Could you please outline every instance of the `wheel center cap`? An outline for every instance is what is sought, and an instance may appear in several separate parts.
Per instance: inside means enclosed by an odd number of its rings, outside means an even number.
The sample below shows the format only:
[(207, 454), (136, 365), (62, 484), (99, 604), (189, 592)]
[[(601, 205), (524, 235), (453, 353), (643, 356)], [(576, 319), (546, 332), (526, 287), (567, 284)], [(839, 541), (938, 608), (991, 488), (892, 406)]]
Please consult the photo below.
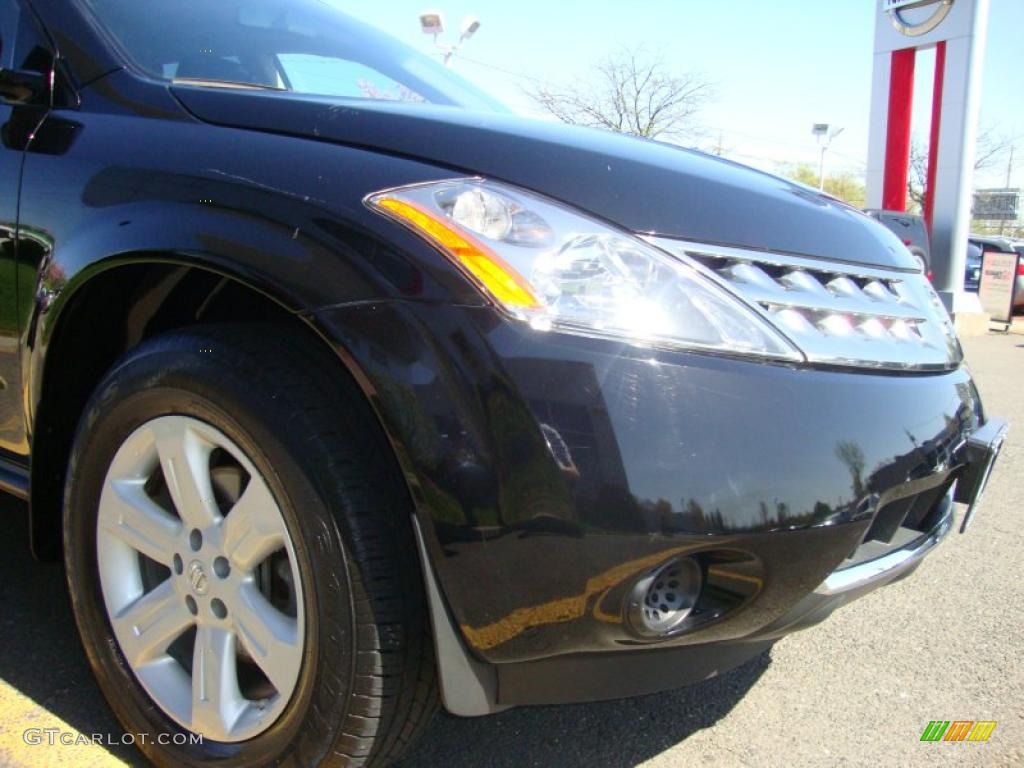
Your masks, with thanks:
[(207, 593), (209, 586), (209, 578), (203, 566), (198, 560), (194, 560), (189, 565), (187, 571), (188, 582), (192, 591), (196, 594), (201, 596)]

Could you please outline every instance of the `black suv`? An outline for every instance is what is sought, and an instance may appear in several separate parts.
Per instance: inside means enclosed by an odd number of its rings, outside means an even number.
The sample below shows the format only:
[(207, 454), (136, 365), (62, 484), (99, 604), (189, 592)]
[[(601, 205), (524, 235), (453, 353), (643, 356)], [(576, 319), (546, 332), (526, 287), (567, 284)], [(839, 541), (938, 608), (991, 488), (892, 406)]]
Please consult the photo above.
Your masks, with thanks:
[(440, 702), (453, 713), (477, 716), (509, 706), (626, 696), (677, 686), (729, 668), (861, 594), (908, 574), (954, 525), (954, 501), (974, 508), (1001, 443), (1004, 426), (985, 414), (948, 317), (915, 260), (896, 237), (847, 205), (766, 174), (664, 144), (517, 118), (434, 62), (314, 0), (0, 0), (0, 337), (0, 486), (30, 501), (33, 551), (63, 562), (84, 649), (114, 713), (158, 765), (384, 765), (405, 749)]

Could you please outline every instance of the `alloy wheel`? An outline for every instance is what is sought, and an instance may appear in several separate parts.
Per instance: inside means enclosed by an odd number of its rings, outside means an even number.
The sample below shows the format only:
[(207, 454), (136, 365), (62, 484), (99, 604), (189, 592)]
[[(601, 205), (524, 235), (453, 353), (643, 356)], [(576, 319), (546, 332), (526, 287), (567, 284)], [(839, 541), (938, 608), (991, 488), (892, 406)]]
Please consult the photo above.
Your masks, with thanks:
[(175, 415), (156, 418), (137, 428), (118, 449), (106, 475), (99, 503), (96, 542), (100, 583), (109, 621), (123, 656), (150, 698), (183, 728), (215, 741), (235, 742), (253, 738), (270, 727), (285, 709), (295, 690), (303, 660), (306, 634), (302, 589), (293, 543), (277, 500), (249, 457), (222, 432), (195, 418)]

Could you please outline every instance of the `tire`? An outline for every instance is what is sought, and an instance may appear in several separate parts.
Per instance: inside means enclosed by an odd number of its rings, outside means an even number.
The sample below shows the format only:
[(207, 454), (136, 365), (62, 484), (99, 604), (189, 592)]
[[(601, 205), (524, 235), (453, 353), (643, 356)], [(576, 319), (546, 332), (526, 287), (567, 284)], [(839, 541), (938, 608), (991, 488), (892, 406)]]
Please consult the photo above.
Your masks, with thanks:
[(392, 451), (363, 394), (329, 352), (303, 333), (275, 326), (213, 325), (190, 328), (149, 340), (129, 352), (103, 379), (88, 404), (74, 440), (65, 490), (64, 545), (69, 593), (84, 648), (103, 692), (123, 726), (150, 760), (159, 766), (208, 765), (383, 766), (398, 758), (426, 725), (437, 706), (437, 690), (422, 576), (411, 524), (411, 504)]
[(923, 250), (915, 246), (910, 246), (909, 249), (913, 257), (921, 269), (922, 273), (926, 275), (931, 271), (926, 257)]

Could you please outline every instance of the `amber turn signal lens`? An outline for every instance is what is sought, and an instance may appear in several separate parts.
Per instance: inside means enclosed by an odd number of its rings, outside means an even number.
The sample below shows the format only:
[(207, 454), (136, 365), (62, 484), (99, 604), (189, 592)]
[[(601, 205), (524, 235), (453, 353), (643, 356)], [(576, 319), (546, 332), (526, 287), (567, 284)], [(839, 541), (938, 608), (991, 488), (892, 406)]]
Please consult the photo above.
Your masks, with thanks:
[(507, 307), (529, 310), (541, 307), (524, 278), (499, 256), (482, 244), (458, 231), (451, 223), (413, 204), (391, 197), (381, 197), (372, 202), (438, 246), (477, 281), (499, 302)]

